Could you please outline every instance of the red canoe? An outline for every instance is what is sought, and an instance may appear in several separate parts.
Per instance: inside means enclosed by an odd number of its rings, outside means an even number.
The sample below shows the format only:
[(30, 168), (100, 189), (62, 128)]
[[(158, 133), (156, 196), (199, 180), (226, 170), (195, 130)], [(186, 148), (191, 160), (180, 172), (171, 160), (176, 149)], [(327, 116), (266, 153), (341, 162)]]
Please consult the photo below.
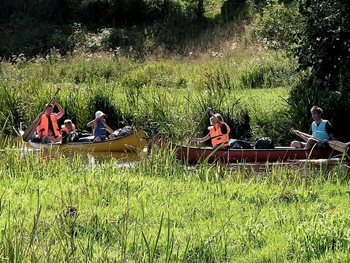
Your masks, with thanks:
[(277, 147), (274, 149), (217, 149), (215, 150), (211, 147), (196, 147), (180, 145), (165, 142), (155, 137), (148, 145), (148, 150), (149, 154), (155, 144), (159, 147), (171, 149), (175, 151), (175, 155), (177, 159), (187, 162), (191, 164), (196, 163), (201, 160), (207, 159), (209, 163), (217, 161), (228, 163), (242, 163), (283, 162), (288, 162), (298, 160), (328, 159), (334, 157), (341, 157), (342, 153), (333, 149), (314, 149), (312, 150), (298, 149), (291, 147)]

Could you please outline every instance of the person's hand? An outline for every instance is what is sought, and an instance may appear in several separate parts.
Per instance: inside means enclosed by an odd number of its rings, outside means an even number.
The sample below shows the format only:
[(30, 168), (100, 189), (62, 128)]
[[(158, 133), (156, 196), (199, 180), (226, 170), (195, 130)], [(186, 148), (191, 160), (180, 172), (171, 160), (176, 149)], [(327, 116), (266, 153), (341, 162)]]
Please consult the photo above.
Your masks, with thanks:
[(55, 104), (57, 104), (57, 100), (56, 97), (53, 97), (52, 99), (52, 103)]
[(300, 134), (299, 130), (292, 129), (292, 133), (294, 133), (294, 134), (299, 136)]
[(193, 137), (192, 136), (189, 140), (189, 142), (195, 142), (197, 140)]
[(97, 117), (97, 122), (101, 122), (99, 123), (103, 124), (104, 127), (106, 127), (106, 125), (103, 120), (103, 119), (99, 117), (98, 119)]

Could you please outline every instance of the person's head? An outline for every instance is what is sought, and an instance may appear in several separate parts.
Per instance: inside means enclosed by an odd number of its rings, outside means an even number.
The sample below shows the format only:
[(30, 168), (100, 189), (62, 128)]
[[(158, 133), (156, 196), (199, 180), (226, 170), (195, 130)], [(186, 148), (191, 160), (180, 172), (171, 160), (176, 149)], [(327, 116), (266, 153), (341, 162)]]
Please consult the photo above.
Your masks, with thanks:
[(215, 117), (221, 122), (223, 122), (223, 119), (221, 115), (217, 113), (218, 114), (214, 114)]
[(72, 126), (72, 121), (70, 119), (66, 119), (64, 122), (64, 124), (67, 128), (71, 128)]
[(321, 119), (321, 114), (322, 116), (323, 110), (319, 107), (317, 106), (313, 106), (310, 111), (313, 119), (316, 120), (317, 120)]
[(103, 119), (105, 115), (102, 111), (97, 111), (95, 114), (95, 118)]
[(210, 122), (213, 127), (217, 122), (216, 118), (217, 119), (219, 120), (219, 122), (223, 122), (223, 119), (221, 115), (219, 114), (215, 114), (213, 115), (217, 118), (212, 117), (210, 118)]
[(53, 112), (53, 105), (51, 104), (47, 104), (45, 110), (45, 115), (50, 116)]

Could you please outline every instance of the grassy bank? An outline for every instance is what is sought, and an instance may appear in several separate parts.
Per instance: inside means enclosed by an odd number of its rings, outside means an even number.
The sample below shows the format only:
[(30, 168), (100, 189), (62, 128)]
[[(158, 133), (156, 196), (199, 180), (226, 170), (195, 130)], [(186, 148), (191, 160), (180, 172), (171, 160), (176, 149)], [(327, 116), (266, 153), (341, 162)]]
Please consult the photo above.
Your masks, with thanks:
[[(58, 87), (62, 88), (56, 97), (66, 111), (65, 118), (71, 118), (79, 128), (85, 128), (86, 123), (93, 117), (95, 111), (100, 110), (106, 113), (109, 125), (115, 130), (127, 124), (144, 127), (150, 134), (161, 133), (170, 138), (181, 140), (188, 137), (192, 133), (207, 107), (212, 107), (216, 112), (220, 112), (228, 123), (233, 127), (233, 137), (254, 140), (259, 137), (270, 136), (282, 143), (288, 135), (285, 130), (286, 123), (291, 126), (286, 115), (289, 106), (285, 103), (290, 88), (299, 78), (295, 71), (296, 64), (280, 52), (272, 52), (261, 49), (258, 45), (250, 48), (233, 42), (233, 46), (197, 54), (195, 50), (186, 57), (170, 57), (166, 60), (158, 60), (154, 56), (142, 62), (123, 57), (114, 52), (97, 54), (80, 54), (73, 58), (63, 57), (54, 52), (50, 56), (29, 61), (19, 57), (17, 63), (13, 64), (5, 62), (1, 62), (0, 111), (1, 129), (9, 133), (13, 126), (18, 127), (21, 121), (26, 128), (38, 114)], [(199, 135), (206, 133), (207, 121), (200, 130)]]
[(115, 161), (102, 161), (94, 168), (79, 155), (70, 160), (61, 155), (49, 161), (41, 154), (27, 154), (24, 159), (17, 150), (8, 149), (0, 155), (0, 174), (2, 183), (0, 188), (1, 261), (59, 262), (86, 261), (102, 262), (318, 262), (349, 261), (348, 248), (350, 244), (347, 212), (349, 208), (348, 195), (348, 174), (340, 165), (330, 172), (323, 169), (296, 168), (292, 169), (276, 166), (260, 174), (247, 169), (232, 169), (228, 166), (201, 164), (194, 168), (186, 167), (176, 162), (170, 153), (155, 152), (150, 156), (142, 155), (134, 169), (116, 168)]

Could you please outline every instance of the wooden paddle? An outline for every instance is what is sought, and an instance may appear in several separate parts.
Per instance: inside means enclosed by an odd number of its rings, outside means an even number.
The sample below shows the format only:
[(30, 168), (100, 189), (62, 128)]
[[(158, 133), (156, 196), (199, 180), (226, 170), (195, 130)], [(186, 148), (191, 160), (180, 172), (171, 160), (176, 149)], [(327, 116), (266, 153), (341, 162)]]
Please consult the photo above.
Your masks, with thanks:
[[(335, 150), (343, 153), (347, 151), (349, 147), (347, 144), (339, 141), (333, 140), (328, 140), (327, 142), (330, 147)], [(320, 139), (316, 138), (309, 134), (298, 131), (299, 134), (308, 138), (311, 138), (317, 141), (320, 141)], [(295, 131), (292, 127), (291, 132), (294, 134), (298, 136), (299, 135), (293, 132)]]
[[(192, 135), (191, 137), (190, 135), (190, 138), (194, 137), (203, 121), (204, 121), (205, 118), (207, 113), (209, 112), (210, 108), (208, 108), (205, 112), (205, 114), (203, 115), (196, 128)], [(189, 140), (188, 142), (190, 142)]]
[[(30, 124), (24, 132), (22, 136), (23, 141), (28, 142), (31, 138), (35, 131), (39, 121), (42, 113), (44, 113), (47, 107), (47, 105), (43, 111), (42, 111), (40, 115), (38, 115), (36, 119)], [(58, 86), (57, 89), (54, 95), (50, 100), (48, 103), (49, 105), (55, 96), (56, 96), (60, 89)]]

